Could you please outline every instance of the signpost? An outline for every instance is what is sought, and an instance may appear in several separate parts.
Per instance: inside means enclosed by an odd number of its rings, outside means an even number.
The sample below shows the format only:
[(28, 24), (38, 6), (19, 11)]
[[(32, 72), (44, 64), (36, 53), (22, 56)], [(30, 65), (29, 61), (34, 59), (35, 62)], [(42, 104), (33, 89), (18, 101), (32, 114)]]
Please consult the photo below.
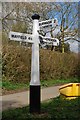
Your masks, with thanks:
[(31, 70), (31, 74), (30, 89), (30, 112), (33, 113), (40, 113), (40, 77), (39, 62), (39, 42), (40, 44), (39, 39), (39, 32), (38, 34), (39, 26), (39, 20), (40, 16), (36, 14), (32, 16), (33, 22), (33, 40), (34, 44), (32, 46), (32, 55)]
[(39, 18), (41, 17), (37, 14), (35, 14), (32, 16), (33, 22), (33, 32), (32, 34), (28, 34), (16, 32), (10, 31), (9, 36), (10, 40), (18, 41), (23, 42), (31, 43), (32, 45), (32, 54), (31, 69), (31, 74), (30, 89), (30, 113), (40, 113), (40, 98), (41, 100), (40, 95), (41, 97), (40, 92), (40, 77), (39, 62), (39, 47), (40, 41), (39, 37), (42, 37), (42, 41), (45, 43), (52, 44), (53, 42), (54, 46), (58, 46), (59, 44), (59, 40), (56, 38), (44, 37), (40, 35), (39, 36), (38, 30), (39, 32), (39, 25), (43, 25), (42, 26), (46, 24), (48, 25), (48, 24), (50, 25), (52, 21), (50, 20), (49, 20), (42, 22), (39, 23)]

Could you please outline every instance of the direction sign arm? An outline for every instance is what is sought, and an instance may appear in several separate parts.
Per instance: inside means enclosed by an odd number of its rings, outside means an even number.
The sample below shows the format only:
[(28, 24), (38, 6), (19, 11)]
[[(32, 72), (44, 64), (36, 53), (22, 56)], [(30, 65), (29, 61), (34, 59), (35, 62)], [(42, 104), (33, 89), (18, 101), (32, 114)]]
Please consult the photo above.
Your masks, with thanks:
[(59, 44), (59, 40), (57, 38), (45, 37), (41, 35), (38, 36), (41, 37), (43, 42), (46, 43), (51, 43), (56, 46), (60, 45)]
[(21, 42), (34, 43), (32, 39), (33, 37), (33, 35), (32, 34), (28, 34), (16, 32), (10, 31), (9, 36), (10, 40), (18, 41)]

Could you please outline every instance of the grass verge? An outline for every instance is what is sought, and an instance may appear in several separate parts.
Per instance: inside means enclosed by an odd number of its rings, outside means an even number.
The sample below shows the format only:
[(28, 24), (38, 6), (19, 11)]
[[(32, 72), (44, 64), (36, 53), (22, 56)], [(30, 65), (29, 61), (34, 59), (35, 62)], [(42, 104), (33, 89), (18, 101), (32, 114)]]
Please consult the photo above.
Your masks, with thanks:
[(47, 87), (55, 85), (59, 85), (68, 83), (72, 83), (77, 82), (78, 84), (79, 80), (80, 79), (74, 78), (70, 79), (63, 79), (51, 80), (42, 80), (41, 82), (41, 86)]
[(3, 89), (10, 90), (25, 89), (25, 88), (28, 89), (29, 87), (29, 83), (15, 83), (7, 81), (3, 81), (2, 84)]
[[(6, 80), (5, 82), (3, 79), (2, 85), (3, 89), (9, 90), (13, 90), (24, 89), (28, 89), (29, 87), (29, 82), (25, 83), (16, 83), (10, 82)], [(44, 87), (49, 87), (50, 86), (63, 84), (73, 82), (78, 82), (79, 80), (75, 78), (71, 79), (64, 80), (66, 79), (56, 80), (41, 80), (41, 86)], [(1, 83), (0, 85), (1, 87)]]
[(80, 106), (79, 108), (80, 102), (80, 98), (78, 98), (71, 100), (67, 100), (60, 98), (62, 97), (56, 97), (58, 98), (51, 99), (41, 104), (41, 114), (33, 114), (33, 115), (29, 113), (29, 106), (21, 108), (10, 110), (3, 111), (2, 118), (2, 120), (15, 120), (13, 119), (18, 120), (38, 120), (36, 119), (43, 120), (51, 120), (49, 119), (54, 120), (79, 120), (80, 118)]

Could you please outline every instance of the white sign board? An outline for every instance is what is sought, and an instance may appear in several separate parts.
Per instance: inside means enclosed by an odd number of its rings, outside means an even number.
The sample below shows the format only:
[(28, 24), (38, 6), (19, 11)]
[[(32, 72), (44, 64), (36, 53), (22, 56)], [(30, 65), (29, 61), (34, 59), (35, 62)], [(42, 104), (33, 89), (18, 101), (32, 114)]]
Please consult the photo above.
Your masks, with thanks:
[(56, 27), (54, 26), (58, 25), (58, 21), (56, 17), (55, 19), (51, 19), (39, 22), (39, 26), (44, 28), (47, 27), (51, 26), (52, 27)]
[(52, 18), (51, 20), (47, 20), (39, 22), (39, 26), (41, 27), (45, 27), (52, 26)]
[[(60, 29), (59, 28), (58, 22), (57, 18), (53, 18), (55, 19), (51, 19), (39, 22), (40, 30), (44, 32), (44, 34), (48, 35), (46, 36), (51, 36), (51, 33), (49, 32), (53, 31), (52, 34), (53, 32), (53, 36), (58, 33)], [(55, 33), (55, 31), (56, 31), (56, 32)], [(56, 37), (56, 36), (55, 35), (55, 37)]]
[(33, 43), (32, 36), (31, 34), (28, 34), (16, 32), (10, 31), (9, 36), (10, 40), (18, 41), (22, 42), (26, 42)]
[(57, 38), (45, 37), (41, 35), (39, 35), (43, 40), (44, 43), (49, 43), (50, 45), (50, 43), (54, 45), (54, 46), (58, 46), (59, 44), (59, 40)]

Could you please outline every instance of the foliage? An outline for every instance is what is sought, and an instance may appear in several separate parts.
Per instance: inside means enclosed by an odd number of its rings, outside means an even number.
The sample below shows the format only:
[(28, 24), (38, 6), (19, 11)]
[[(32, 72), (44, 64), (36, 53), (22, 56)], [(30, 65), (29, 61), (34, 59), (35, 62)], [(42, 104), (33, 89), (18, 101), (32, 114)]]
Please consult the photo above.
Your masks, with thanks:
[(63, 53), (54, 52), (43, 50), (41, 50), (40, 59), (40, 65), (41, 75), (41, 79), (49, 80), (50, 78), (53, 79), (66, 79), (74, 77), (78, 76), (77, 75), (76, 70), (77, 64), (79, 67), (77, 55), (75, 54), (70, 53), (68, 54), (69, 53), (61, 54)]
[(14, 24), (13, 23), (12, 30), (12, 31), (17, 32), (26, 33), (27, 29), (27, 24), (26, 23), (18, 22)]
[[(41, 80), (47, 80), (54, 79), (52, 80), (61, 79), (66, 79), (76, 77), (78, 77), (79, 72), (80, 64), (78, 61), (78, 55), (73, 53), (67, 53), (63, 54), (58, 52), (52, 52), (54, 51), (40, 49), (40, 74)], [(15, 44), (15, 41), (13, 45), (13, 43), (6, 44), (3, 46), (2, 63), (2, 70), (3, 74), (6, 78), (7, 80), (15, 82), (23, 82), (25, 83), (30, 80), (31, 70), (31, 49), (27, 48), (23, 46), (18, 45), (20, 44)]]
[[(6, 80), (7, 81), (4, 81), (2, 82), (2, 86), (3, 90), (7, 90), (7, 91), (12, 90), (22, 90), (26, 89), (26, 91), (29, 87), (29, 83), (23, 84), (25, 83), (13, 83)], [(4, 92), (5, 91), (3, 91), (3, 92)]]
[(61, 120), (59, 119), (64, 120), (77, 120), (77, 119), (79, 120), (80, 116), (80, 108), (79, 106), (80, 102), (80, 98), (78, 98), (71, 100), (67, 100), (60, 98), (62, 97), (56, 97), (58, 98), (51, 99), (41, 104), (41, 114), (30, 114), (29, 111), (29, 105), (28, 107), (18, 108), (16, 109), (3, 111), (3, 112), (2, 116), (3, 120), (14, 120), (12, 119), (19, 120), (35, 120), (39, 119), (40, 120), (44, 119), (45, 120), (45, 119), (48, 120), (54, 119), (57, 120)]
[(24, 82), (22, 81), (26, 82), (28, 80), (29, 82), (30, 70), (31, 52), (27, 49), (24, 48), (20, 46), (21, 47), (17, 46), (13, 45), (15, 46), (11, 45), (10, 46), (6, 46), (5, 49), (3, 47), (4, 52), (3, 53), (3, 58), (2, 67), (3, 65), (2, 69), (3, 73), (6, 77), (8, 79), (13, 81), (13, 79), (16, 83), (16, 81), (18, 82), (22, 82), (20, 81)]
[[(8, 92), (13, 90), (14, 93), (15, 91), (20, 90), (21, 91), (21, 90), (26, 90), (29, 89), (29, 85), (30, 83), (29, 82), (26, 82), (26, 83), (15, 83), (11, 81), (6, 80), (6, 78), (3, 77), (3, 81), (2, 82), (0, 82), (0, 89), (1, 87), (3, 88), (3, 91), (2, 91), (4, 95), (6, 93), (6, 90)], [(79, 82), (79, 80), (78, 79), (68, 79), (66, 80), (67, 79), (53, 80), (53, 79), (50, 79), (50, 80), (42, 80), (40, 81), (41, 82), (41, 86), (43, 88), (43, 87), (49, 87), (54, 85), (61, 85), (61, 84), (72, 83), (72, 82)], [(15, 90), (15, 91), (14, 91)]]
[(43, 87), (47, 87), (55, 85), (58, 85), (70, 83), (78, 83), (79, 81), (79, 79), (74, 78), (72, 79), (60, 79), (52, 80), (54, 79), (46, 80), (41, 80), (41, 86)]

